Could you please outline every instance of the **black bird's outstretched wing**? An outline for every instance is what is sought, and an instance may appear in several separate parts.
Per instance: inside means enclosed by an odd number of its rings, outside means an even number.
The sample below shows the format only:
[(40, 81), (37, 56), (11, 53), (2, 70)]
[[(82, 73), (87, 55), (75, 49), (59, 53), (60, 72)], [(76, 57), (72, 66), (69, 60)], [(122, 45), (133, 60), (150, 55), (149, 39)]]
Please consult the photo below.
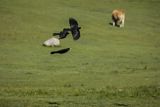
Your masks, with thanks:
[(73, 18), (69, 18), (70, 29), (74, 40), (78, 40), (80, 37), (80, 30), (78, 30), (82, 28), (78, 26), (78, 22)]
[(63, 31), (62, 31), (58, 33), (53, 33), (53, 36), (59, 35), (59, 39), (67, 38), (65, 37), (70, 33), (67, 31), (70, 31), (70, 29), (65, 29), (64, 27)]
[(64, 48), (66, 49), (62, 49), (55, 51), (53, 51), (49, 54), (54, 54), (58, 53), (59, 54), (63, 54), (69, 51), (71, 49), (69, 48)]
[(69, 18), (69, 20), (70, 28), (64, 28), (63, 31), (62, 31), (58, 33), (53, 33), (53, 36), (59, 35), (59, 39), (61, 39), (66, 38), (66, 37), (69, 33), (70, 30), (72, 34), (74, 40), (78, 40), (80, 37), (80, 31), (81, 27), (78, 26), (78, 22), (73, 18)]
[(69, 22), (71, 30), (73, 28), (78, 28), (78, 22), (73, 18), (69, 18)]

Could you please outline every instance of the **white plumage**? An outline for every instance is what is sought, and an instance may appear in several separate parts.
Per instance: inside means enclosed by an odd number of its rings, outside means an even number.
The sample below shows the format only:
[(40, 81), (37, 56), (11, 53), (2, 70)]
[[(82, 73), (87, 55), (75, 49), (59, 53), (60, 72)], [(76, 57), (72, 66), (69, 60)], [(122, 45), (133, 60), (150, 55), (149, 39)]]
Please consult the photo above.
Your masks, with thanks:
[(50, 47), (51, 46), (59, 46), (60, 44), (60, 40), (57, 38), (53, 37), (49, 39), (45, 41), (44, 41), (43, 45), (46, 46)]

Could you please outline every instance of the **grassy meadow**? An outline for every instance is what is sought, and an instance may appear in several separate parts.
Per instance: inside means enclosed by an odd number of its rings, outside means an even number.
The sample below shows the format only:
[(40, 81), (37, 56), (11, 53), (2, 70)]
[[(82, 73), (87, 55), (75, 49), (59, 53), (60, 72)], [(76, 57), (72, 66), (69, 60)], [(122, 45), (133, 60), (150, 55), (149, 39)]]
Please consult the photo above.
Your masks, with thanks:
[[(160, 104), (160, 19), (159, 21), (160, 13), (160, 0), (0, 0), (0, 107), (158, 107)], [(74, 41), (70, 33), (67, 38), (60, 40), (62, 46), (58, 47), (43, 47), (42, 44), (47, 39), (52, 37), (52, 33), (61, 31), (64, 28), (69, 26), (68, 20), (70, 16), (78, 20), (80, 26), (82, 27), (80, 40)], [(112, 10), (118, 8), (123, 8), (126, 12), (125, 28), (114, 27), (109, 24), (111, 21), (111, 14)], [(69, 47), (71, 50), (65, 54), (61, 55), (59, 54), (51, 55), (50, 52), (56, 50)]]

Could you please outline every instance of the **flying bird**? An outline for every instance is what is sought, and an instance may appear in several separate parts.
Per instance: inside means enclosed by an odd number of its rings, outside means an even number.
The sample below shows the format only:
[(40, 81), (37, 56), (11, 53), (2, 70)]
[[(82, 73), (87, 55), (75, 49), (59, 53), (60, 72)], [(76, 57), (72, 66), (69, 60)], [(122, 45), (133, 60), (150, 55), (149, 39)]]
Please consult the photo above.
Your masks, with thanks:
[(63, 54), (69, 51), (71, 49), (69, 48), (64, 48), (66, 49), (62, 49), (55, 51), (53, 51), (49, 54)]
[(73, 18), (69, 18), (70, 30), (72, 34), (74, 40), (78, 40), (80, 37), (80, 30), (82, 28), (78, 26), (78, 22)]
[(80, 37), (80, 31), (81, 27), (78, 26), (78, 22), (73, 18), (69, 18), (69, 22), (70, 28), (64, 28), (63, 31), (58, 32), (60, 33), (53, 33), (53, 36), (59, 35), (59, 39), (60, 39), (67, 38), (65, 37), (69, 34), (69, 30), (70, 31), (74, 40), (78, 40)]
[[(70, 28), (65, 28), (61, 31), (58, 33), (53, 33), (53, 36), (59, 35), (59, 39), (63, 39), (67, 37), (66, 36), (69, 34), (69, 30), (70, 31), (74, 40), (78, 40), (80, 37), (80, 31), (81, 27), (78, 26), (78, 24), (77, 20), (76, 20), (73, 18), (69, 18), (69, 22)], [(63, 54), (69, 51), (71, 49), (69, 48), (64, 48), (66, 49), (62, 49), (50, 52), (50, 54)]]
[(59, 35), (59, 39), (67, 38), (65, 37), (70, 33), (68, 32), (69, 30), (64, 28), (63, 31), (62, 31), (58, 33), (53, 33), (53, 36)]

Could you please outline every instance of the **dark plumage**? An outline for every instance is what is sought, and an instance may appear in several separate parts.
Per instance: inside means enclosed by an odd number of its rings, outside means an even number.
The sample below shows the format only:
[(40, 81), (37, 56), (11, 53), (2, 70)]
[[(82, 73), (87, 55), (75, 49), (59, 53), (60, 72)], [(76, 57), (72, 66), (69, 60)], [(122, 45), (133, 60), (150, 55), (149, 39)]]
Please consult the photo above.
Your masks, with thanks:
[(69, 18), (70, 29), (74, 40), (78, 40), (80, 37), (80, 30), (78, 30), (82, 28), (78, 26), (78, 22), (73, 18)]
[(59, 39), (67, 38), (65, 37), (70, 33), (67, 31), (70, 31), (66, 29), (62, 29), (64, 30), (58, 33), (53, 33), (53, 36), (59, 35)]
[(66, 49), (62, 49), (55, 51), (53, 51), (49, 54), (57, 54), (55, 53), (59, 54), (63, 54), (69, 51), (71, 49), (69, 48), (64, 48)]
[(70, 30), (72, 34), (74, 40), (78, 40), (80, 37), (80, 31), (81, 27), (78, 26), (78, 22), (73, 18), (69, 18), (69, 20), (70, 28), (64, 28), (63, 31), (62, 31), (58, 33), (53, 33), (53, 36), (58, 35), (59, 35), (59, 39), (61, 39), (66, 38), (66, 37), (69, 33)]

